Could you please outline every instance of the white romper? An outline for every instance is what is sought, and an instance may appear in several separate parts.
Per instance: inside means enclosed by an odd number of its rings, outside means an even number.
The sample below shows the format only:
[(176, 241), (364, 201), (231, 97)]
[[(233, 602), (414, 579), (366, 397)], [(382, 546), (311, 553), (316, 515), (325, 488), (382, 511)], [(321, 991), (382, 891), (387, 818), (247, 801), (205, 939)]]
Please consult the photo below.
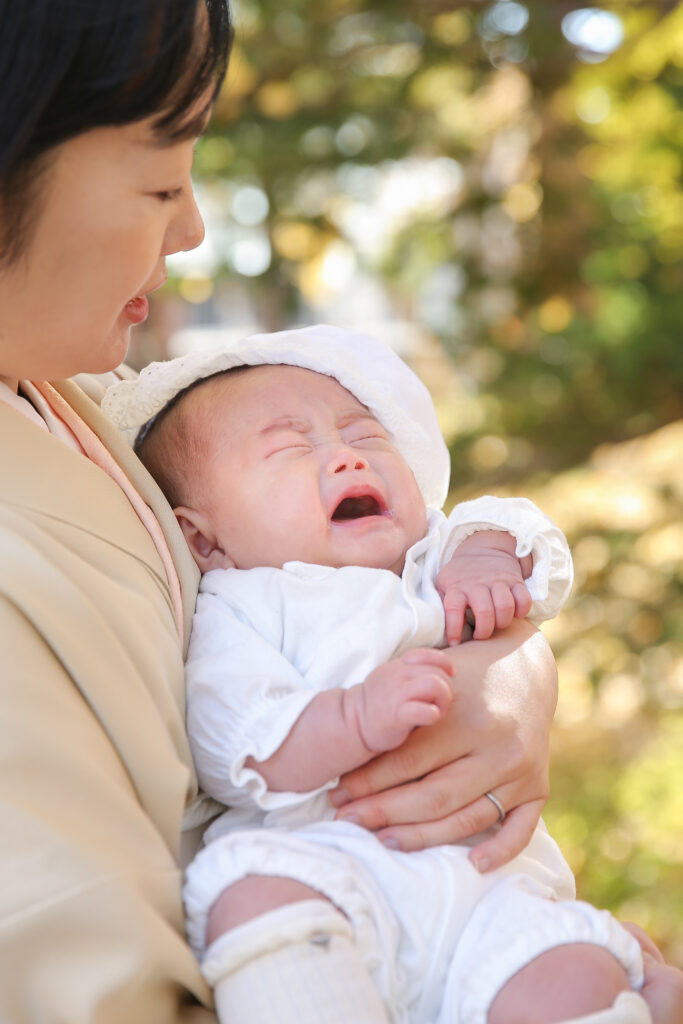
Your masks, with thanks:
[(360, 826), (335, 820), (326, 795), (337, 780), (308, 793), (271, 792), (258, 772), (245, 766), (246, 759), (265, 760), (277, 750), (308, 703), (320, 690), (359, 683), (377, 666), (413, 647), (444, 647), (444, 612), (434, 579), (459, 542), (479, 528), (505, 529), (517, 538), (517, 555), (533, 554), (534, 571), (527, 583), (534, 602), (529, 618), (538, 623), (558, 613), (572, 586), (571, 558), (563, 534), (528, 500), (484, 498), (458, 505), (448, 517), (430, 510), (427, 535), (409, 550), (401, 577), (388, 570), (354, 567), (335, 568), (292, 562), (280, 569), (214, 570), (202, 578), (187, 664), (187, 724), (200, 782), (206, 793), (229, 807), (207, 830), (204, 848), (188, 868), (185, 893), (189, 939), (201, 957), (209, 908), (224, 889), (249, 873), (293, 877), (320, 891), (346, 914), (354, 929), (357, 945), (396, 1024), (486, 1024), (487, 1009), (501, 986), (526, 963), (559, 944), (586, 941), (609, 948), (627, 970), (633, 987), (643, 984), (639, 945), (609, 914), (575, 900), (574, 876), (542, 823), (524, 852), (503, 868), (481, 876), (468, 861), (469, 843), (406, 853), (387, 848)]

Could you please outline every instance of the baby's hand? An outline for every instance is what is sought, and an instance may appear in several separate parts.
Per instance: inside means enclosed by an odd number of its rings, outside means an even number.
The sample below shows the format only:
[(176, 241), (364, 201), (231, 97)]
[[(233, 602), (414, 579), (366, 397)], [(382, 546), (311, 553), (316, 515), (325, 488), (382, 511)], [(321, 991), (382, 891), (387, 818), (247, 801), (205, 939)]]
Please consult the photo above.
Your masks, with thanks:
[(416, 648), (380, 666), (368, 675), (365, 682), (349, 689), (344, 693), (348, 713), (353, 716), (363, 744), (370, 750), (377, 753), (394, 749), (401, 745), (415, 727), (433, 724), (444, 715), (453, 698), (452, 677), (453, 669), (448, 658), (439, 650)]
[(515, 554), (516, 540), (510, 534), (500, 531), (481, 531), (471, 535), (458, 546), (450, 562), (442, 569), (437, 578), (437, 587), (443, 599), (446, 622), (446, 639), (453, 646), (461, 641), (467, 610), (471, 610), (475, 626), (473, 638), (479, 640), (490, 638), (495, 629), (506, 629), (514, 617), (525, 618), (533, 601), (523, 580), (532, 572), (532, 559), (530, 555), (520, 560)]

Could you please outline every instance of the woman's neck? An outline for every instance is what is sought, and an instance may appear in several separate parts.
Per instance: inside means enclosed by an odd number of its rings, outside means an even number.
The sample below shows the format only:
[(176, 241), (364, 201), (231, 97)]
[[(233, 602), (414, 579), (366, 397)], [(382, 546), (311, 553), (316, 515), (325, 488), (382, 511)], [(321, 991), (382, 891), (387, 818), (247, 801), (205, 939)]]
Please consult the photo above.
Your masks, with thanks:
[(0, 383), (5, 384), (15, 395), (18, 391), (18, 379), (6, 377), (0, 374)]

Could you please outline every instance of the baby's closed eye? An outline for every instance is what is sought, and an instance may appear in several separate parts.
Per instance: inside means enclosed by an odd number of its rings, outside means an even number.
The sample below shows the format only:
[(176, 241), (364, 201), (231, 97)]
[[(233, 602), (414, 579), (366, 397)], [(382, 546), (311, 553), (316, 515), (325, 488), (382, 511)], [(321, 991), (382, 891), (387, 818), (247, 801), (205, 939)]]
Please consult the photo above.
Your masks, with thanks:
[(389, 438), (383, 428), (375, 420), (364, 420), (351, 424), (342, 430), (343, 440), (350, 445), (358, 445), (378, 447), (383, 447), (390, 444)]
[(266, 459), (289, 452), (303, 454), (313, 450), (313, 445), (311, 441), (304, 433), (292, 430), (287, 430), (272, 438), (264, 453)]
[(290, 454), (305, 454), (313, 451), (313, 445), (302, 440), (298, 442), (292, 442), (280, 445), (267, 453), (266, 458), (270, 458), (274, 456)]

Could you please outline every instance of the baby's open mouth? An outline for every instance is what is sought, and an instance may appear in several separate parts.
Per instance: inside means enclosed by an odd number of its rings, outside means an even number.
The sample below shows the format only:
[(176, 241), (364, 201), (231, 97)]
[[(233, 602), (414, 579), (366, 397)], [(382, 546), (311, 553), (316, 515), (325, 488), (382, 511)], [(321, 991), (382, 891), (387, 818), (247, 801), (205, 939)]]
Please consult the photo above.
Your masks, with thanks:
[(348, 497), (342, 500), (336, 508), (332, 516), (332, 521), (337, 522), (341, 522), (374, 516), (382, 516), (384, 511), (377, 499), (370, 495), (362, 495), (355, 497)]

